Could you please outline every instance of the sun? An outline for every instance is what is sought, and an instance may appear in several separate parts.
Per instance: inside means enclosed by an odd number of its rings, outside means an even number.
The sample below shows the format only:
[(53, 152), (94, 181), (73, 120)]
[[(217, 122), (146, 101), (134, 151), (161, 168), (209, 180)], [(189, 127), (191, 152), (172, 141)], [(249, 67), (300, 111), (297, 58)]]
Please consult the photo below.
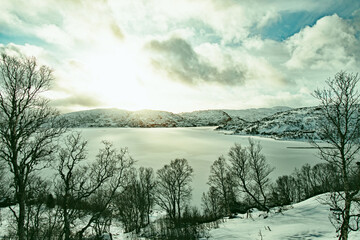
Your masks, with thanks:
[[(93, 92), (100, 98), (99, 101), (110, 107), (115, 107), (130, 110), (137, 110), (150, 108), (154, 107), (148, 93), (148, 89), (144, 85), (142, 81), (145, 72), (148, 72), (143, 64), (140, 63), (141, 53), (130, 46), (122, 44), (122, 45), (109, 48), (105, 51), (98, 52), (85, 60), (86, 69), (88, 69), (91, 78), (88, 85), (86, 87), (88, 91)], [(146, 77), (150, 78), (153, 76), (148, 76)]]

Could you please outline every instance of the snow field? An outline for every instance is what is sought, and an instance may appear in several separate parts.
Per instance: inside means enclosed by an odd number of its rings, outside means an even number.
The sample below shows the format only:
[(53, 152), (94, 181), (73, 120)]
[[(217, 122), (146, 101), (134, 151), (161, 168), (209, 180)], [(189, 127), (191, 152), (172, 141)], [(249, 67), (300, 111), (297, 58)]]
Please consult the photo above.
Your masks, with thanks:
[[(331, 214), (328, 205), (322, 205), (319, 201), (319, 196), (317, 196), (296, 204), (287, 207), (288, 209), (281, 212), (277, 212), (279, 208), (272, 209), (265, 219), (264, 217), (265, 213), (256, 211), (251, 214), (252, 218), (246, 218), (246, 214), (240, 215), (237, 218), (229, 219), (224, 223), (222, 223), (218, 229), (213, 229), (210, 231), (211, 239), (224, 239), (229, 240), (233, 239), (242, 240), (296, 240), (294, 239), (309, 240), (313, 239), (324, 240), (337, 239), (335, 229), (329, 221), (329, 214)], [(360, 231), (356, 232), (351, 232), (348, 239), (360, 239)]]

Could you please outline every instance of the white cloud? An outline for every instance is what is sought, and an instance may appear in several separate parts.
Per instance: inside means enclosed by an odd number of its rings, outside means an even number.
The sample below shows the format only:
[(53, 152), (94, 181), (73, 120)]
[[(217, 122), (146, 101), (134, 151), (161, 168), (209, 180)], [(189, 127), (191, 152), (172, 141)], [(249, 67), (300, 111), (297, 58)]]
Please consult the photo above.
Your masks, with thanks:
[(286, 66), (291, 69), (302, 69), (306, 68), (319, 69), (347, 68), (356, 63), (356, 58), (354, 55), (354, 50), (359, 49), (359, 42), (356, 38), (354, 28), (346, 21), (335, 14), (331, 16), (326, 16), (318, 20), (314, 26), (310, 27), (306, 27), (296, 34), (290, 37), (286, 42), (288, 48), (291, 54), (291, 58), (286, 62)]
[(53, 61), (51, 54), (43, 48), (39, 46), (28, 44), (20, 45), (12, 43), (10, 43), (6, 45), (0, 44), (0, 53), (4, 53), (8, 55), (22, 57), (34, 57), (37, 59), (38, 63), (45, 65), (49, 65), (49, 63)]
[[(339, 69), (359, 71), (360, 44), (355, 34), (360, 29), (358, 23), (342, 19), (336, 15), (324, 17), (311, 27), (307, 27), (283, 42), (263, 38), (260, 34), (261, 29), (279, 20), (283, 12), (289, 13), (303, 11), (312, 11), (320, 8), (325, 1), (306, 0), (299, 2), (289, 2), (285, 0), (267, 0), (249, 1), (227, 0), (143, 0), (129, 1), (107, 0), (69, 0), (59, 1), (13, 0), (1, 5), (0, 24), (0, 32), (10, 32), (25, 39), (34, 39), (38, 46), (28, 44), (0, 46), (0, 50), (23, 52), (27, 55), (33, 55), (47, 62), (55, 71), (57, 78), (57, 88), (59, 99), (75, 95), (97, 96), (105, 103), (116, 107), (153, 108), (170, 110), (175, 104), (177, 109), (181, 111), (181, 105), (187, 108), (208, 108), (225, 106), (235, 108), (250, 106), (255, 107), (284, 104), (293, 106), (301, 102), (308, 103), (306, 98), (312, 90)], [(152, 41), (157, 50), (159, 67), (168, 72), (166, 76), (160, 74), (146, 64), (155, 56), (144, 50), (143, 46)], [(75, 104), (75, 99), (59, 100), (59, 104)], [(171, 81), (174, 76), (182, 81)], [(334, 0), (326, 0), (326, 4), (331, 4)]]
[(195, 22), (211, 29), (221, 39), (224, 44), (231, 43), (238, 43), (247, 38), (252, 28), (256, 27), (260, 28), (279, 18), (278, 12), (267, 2), (263, 2), (253, 1), (255, 2), (220, 1), (198, 0), (199, 1), (187, 0), (175, 0), (171, 1), (165, 0), (143, 0), (127, 2), (123, 1), (110, 0), (109, 3), (113, 9), (120, 9), (123, 11), (114, 11), (113, 13), (116, 19), (123, 24), (124, 28), (131, 33), (142, 34), (151, 32), (153, 34), (165, 34), (177, 28), (183, 28), (184, 24), (190, 27)]
[(72, 40), (69, 35), (57, 26), (53, 24), (46, 24), (44, 25), (39, 27), (35, 30), (35, 34), (40, 38), (46, 41), (47, 42), (57, 44), (57, 45), (70, 46), (72, 45)]
[(19, 45), (11, 43), (6, 45), (0, 44), (0, 52), (4, 52), (6, 54), (14, 56), (19, 56), (23, 55), (28, 56), (37, 56), (37, 57), (43, 53), (44, 51), (45, 50), (40, 47), (36, 46), (27, 44), (23, 45)]
[(3, 28), (5, 33), (10, 31), (11, 35), (38, 38), (44, 41), (66, 49), (87, 47), (102, 44), (104, 45), (117, 43), (124, 38), (124, 33), (113, 15), (112, 11), (106, 1), (98, 0), (94, 1), (78, 0), (74, 1), (70, 0), (66, 1), (49, 0), (45, 1), (31, 0), (15, 0), (6, 2), (1, 4), (0, 27), (0, 33)]

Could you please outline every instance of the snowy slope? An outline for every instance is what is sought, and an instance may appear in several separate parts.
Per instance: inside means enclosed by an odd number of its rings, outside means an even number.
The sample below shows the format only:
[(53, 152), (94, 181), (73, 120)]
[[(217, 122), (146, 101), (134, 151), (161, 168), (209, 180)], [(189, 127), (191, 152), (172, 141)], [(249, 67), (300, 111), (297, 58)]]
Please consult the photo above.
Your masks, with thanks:
[(177, 127), (182, 126), (180, 127), (193, 126), (186, 123), (182, 117), (172, 113), (163, 111), (144, 110), (135, 112), (123, 110), (115, 109), (95, 109), (86, 111), (74, 112), (62, 115), (67, 121), (69, 127)]
[[(280, 240), (296, 240), (294, 239), (310, 240), (314, 239), (319, 240), (324, 240), (337, 239), (335, 229), (330, 222), (328, 218), (330, 213), (329, 206), (320, 204), (319, 200), (325, 196), (324, 194), (293, 205), (284, 207), (283, 211), (279, 212), (277, 208), (272, 209), (268, 215), (263, 212), (255, 211), (247, 219), (246, 214), (241, 214), (232, 219), (226, 219), (225, 222), (220, 224), (218, 228), (210, 230), (210, 239), (223, 240), (223, 239), (230, 240)], [(0, 237), (5, 234), (11, 223), (9, 220), (13, 215), (8, 208), (0, 208), (0, 213), (2, 217), (0, 220)], [(130, 238), (129, 234), (124, 234), (120, 222), (115, 220), (111, 228), (114, 240), (121, 240)], [(350, 240), (360, 239), (360, 231), (356, 232), (351, 232), (349, 236)], [(157, 218), (155, 210), (155, 215), (151, 217), (153, 220)]]
[(93, 110), (83, 111), (64, 114), (63, 116), (68, 122), (70, 127), (187, 127), (210, 126), (215, 126), (223, 124), (232, 119), (229, 115), (223, 111), (219, 110), (210, 110), (176, 114), (164, 111), (149, 110), (133, 111), (135, 112), (116, 109), (97, 109)]
[(253, 122), (280, 112), (291, 110), (292, 108), (284, 106), (276, 106), (278, 107), (266, 108), (256, 108), (240, 110), (222, 110), (231, 116), (233, 118), (240, 118), (246, 121)]
[[(128, 111), (116, 109), (98, 109), (64, 114), (63, 116), (68, 122), (68, 127), (144, 127), (148, 128), (155, 127), (189, 127), (212, 126), (219, 126), (217, 130), (223, 130), (242, 135), (255, 135), (266, 136), (278, 139), (304, 139), (310, 136), (316, 136), (316, 124), (322, 117), (321, 109), (317, 107), (309, 107), (293, 109), (286, 107), (276, 107), (274, 108), (251, 109), (245, 110), (205, 110), (175, 114), (170, 112), (150, 110), (133, 111)], [(256, 119), (254, 122), (248, 119)], [(266, 117), (260, 119), (261, 115)]]
[(130, 127), (131, 126), (136, 127), (168, 127), (189, 126), (193, 126), (191, 125), (186, 123), (182, 117), (173, 113), (164, 111), (146, 110), (142, 110), (140, 111), (132, 112), (130, 116), (129, 120), (131, 123)]
[(82, 111), (69, 113), (63, 115), (62, 117), (66, 119), (69, 127), (113, 127), (118, 126), (120, 127), (127, 126), (131, 112), (125, 110), (121, 110), (113, 108), (111, 109), (98, 109)]
[(189, 127), (212, 126), (227, 125), (232, 126), (236, 126), (250, 120), (257, 120), (261, 118), (278, 112), (284, 110), (290, 109), (286, 107), (277, 107), (273, 108), (252, 109), (244, 110), (205, 110), (175, 114), (170, 112), (150, 110), (130, 111), (115, 109), (98, 109), (75, 112), (62, 115), (67, 121), (69, 127)]
[(180, 113), (179, 115), (181, 116), (189, 122), (196, 126), (217, 126), (223, 124), (224, 124), (233, 119), (227, 113), (221, 110), (201, 110), (203, 111), (199, 111)]
[(314, 133), (316, 138), (316, 124), (322, 117), (321, 109), (317, 107), (307, 107), (305, 108), (299, 108), (277, 113), (273, 115), (254, 122), (236, 122), (233, 124), (230, 122), (218, 129), (225, 130), (230, 130), (237, 134), (246, 134), (268, 136), (279, 139), (303, 139), (308, 137)]
[[(314, 197), (305, 201), (292, 205), (288, 210), (277, 213), (272, 210), (269, 214), (267, 218), (264, 218), (264, 213), (258, 212), (252, 213), (252, 218), (246, 218), (246, 215), (239, 215), (239, 218), (229, 219), (218, 228), (210, 231), (211, 239), (244, 240), (252, 239), (253, 240), (261, 239), (266, 240), (275, 240), (279, 239), (293, 240), (297, 239), (308, 240), (314, 239), (321, 240), (337, 239), (335, 229), (330, 222), (328, 218), (331, 213), (328, 206), (320, 204), (317, 199), (320, 197)], [(360, 239), (360, 231), (350, 233), (349, 239)]]

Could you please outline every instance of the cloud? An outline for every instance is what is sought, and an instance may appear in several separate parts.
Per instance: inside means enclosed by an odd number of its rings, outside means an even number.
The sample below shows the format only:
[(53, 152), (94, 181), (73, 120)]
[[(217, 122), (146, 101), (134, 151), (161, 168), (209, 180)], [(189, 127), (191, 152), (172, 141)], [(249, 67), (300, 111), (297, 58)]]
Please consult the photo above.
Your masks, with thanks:
[(320, 69), (346, 68), (356, 63), (356, 51), (358, 54), (360, 49), (359, 47), (360, 43), (356, 36), (356, 32), (353, 26), (345, 20), (335, 14), (331, 16), (326, 16), (318, 20), (315, 25), (306, 27), (286, 40), (286, 44), (292, 57), (284, 64), (291, 69), (303, 69), (305, 68)]
[[(250, 104), (257, 106), (287, 102), (295, 106), (305, 99), (308, 93), (298, 94), (302, 87), (314, 88), (340, 69), (359, 71), (360, 46), (359, 41), (360, 13), (356, 4), (348, 3), (336, 9), (336, 0), (320, 1), (306, 0), (290, 3), (285, 0), (262, 0), (250, 1), (228, 0), (145, 0), (129, 1), (107, 0), (46, 0), (13, 0), (1, 4), (0, 28), (0, 51), (15, 52), (36, 57), (54, 69), (55, 78), (53, 98), (59, 98), (54, 102), (61, 108), (76, 106), (85, 108), (100, 106), (98, 100), (116, 107), (127, 106), (142, 108), (158, 108), (164, 105), (184, 105), (185, 97), (189, 108), (229, 105), (245, 107)], [(283, 37), (275, 38), (281, 32)], [(335, 13), (339, 15), (322, 16)]]
[(38, 63), (42, 65), (45, 65), (51, 68), (55, 67), (54, 66), (54, 63), (58, 61), (55, 59), (53, 54), (52, 54), (44, 48), (40, 46), (25, 43), (27, 44), (22, 45), (11, 43), (5, 45), (0, 43), (0, 53), (4, 53), (12, 56), (23, 57), (35, 57)]
[(49, 0), (45, 1), (29, 0), (17, 0), (15, 1), (8, 1), (2, 5), (2, 13), (0, 16), (0, 33), (6, 36), (12, 36), (18, 39), (34, 39), (49, 43), (54, 46), (69, 50), (88, 46), (112, 44), (123, 39), (125, 35), (116, 19), (114, 17), (111, 9), (107, 1), (103, 0), (90, 1), (82, 0), (71, 0), (63, 1)]
[(62, 29), (57, 26), (53, 24), (46, 24), (40, 27), (38, 27), (35, 31), (36, 35), (41, 39), (45, 40), (46, 42), (55, 44), (59, 45), (70, 46), (73, 44), (72, 40), (68, 33), (64, 32)]
[(155, 54), (152, 59), (152, 63), (155, 68), (166, 72), (169, 77), (187, 84), (194, 85), (202, 83), (216, 83), (224, 85), (240, 85), (244, 83), (245, 79), (246, 69), (239, 65), (231, 64), (231, 66), (222, 67), (222, 69), (212, 64), (196, 52), (188, 42), (183, 39), (177, 37), (173, 37), (163, 41), (153, 40), (146, 44), (146, 48)]
[(282, 13), (287, 12), (312, 11), (315, 9), (319, 9), (330, 6), (332, 5), (334, 0), (330, 0), (326, 2), (322, 1), (304, 0), (300, 2), (290, 2), (286, 0), (275, 0), (271, 1), (265, 0), (248, 1), (228, 0), (203, 0), (201, 1), (205, 6), (194, 17), (202, 20), (210, 25), (222, 39), (222, 44), (240, 44), (254, 33), (254, 29), (261, 34), (261, 29), (274, 23), (280, 21)]
[(122, 31), (116, 22), (115, 21), (111, 23), (110, 24), (110, 29), (111, 29), (114, 36), (120, 40), (123, 40), (125, 37)]
[(141, 0), (129, 2), (127, 1), (116, 1), (110, 0), (109, 3), (113, 8), (122, 11), (114, 11), (114, 16), (122, 25), (126, 32), (140, 35), (155, 34), (165, 34), (176, 29), (189, 27), (195, 29), (197, 33), (206, 32), (210, 33), (220, 39), (223, 44), (239, 44), (251, 34), (252, 28), (256, 27), (260, 28), (265, 26), (270, 22), (276, 21), (279, 17), (278, 10), (265, 1), (256, 1), (252, 2), (228, 0), (200, 0), (196, 1), (190, 0)]
[(19, 45), (11, 43), (10, 43), (6, 45), (0, 44), (0, 52), (10, 55), (17, 56), (25, 56), (29, 57), (33, 56), (37, 57), (41, 55), (45, 52), (43, 48), (36, 46), (28, 44), (23, 45)]
[(51, 105), (57, 107), (64, 108), (77, 106), (75, 107), (87, 107), (89, 108), (102, 106), (103, 103), (97, 99), (96, 99), (92, 96), (91, 96), (84, 94), (76, 94), (69, 96), (69, 97), (57, 99), (51, 101)]

